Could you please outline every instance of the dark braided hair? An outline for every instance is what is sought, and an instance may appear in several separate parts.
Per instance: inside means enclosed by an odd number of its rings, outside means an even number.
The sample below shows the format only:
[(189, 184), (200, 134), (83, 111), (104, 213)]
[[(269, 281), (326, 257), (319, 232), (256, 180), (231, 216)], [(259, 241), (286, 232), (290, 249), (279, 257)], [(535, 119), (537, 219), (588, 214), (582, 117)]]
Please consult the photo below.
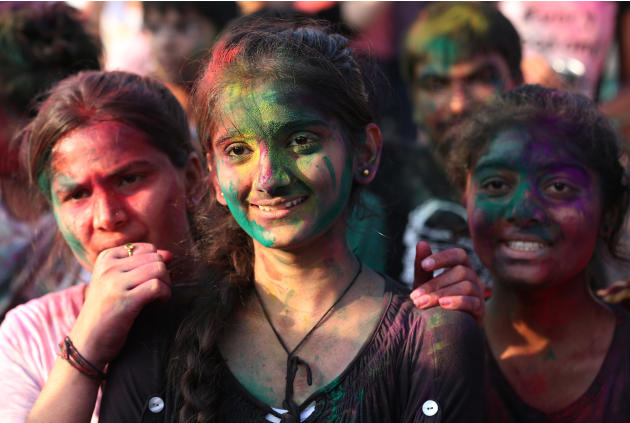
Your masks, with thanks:
[[(203, 75), (197, 82), (193, 98), (200, 140), (209, 154), (212, 150), (212, 138), (217, 128), (218, 117), (222, 115), (221, 100), (224, 89), (235, 82), (247, 89), (273, 80), (309, 94), (316, 102), (318, 107), (341, 125), (343, 136), (355, 150), (364, 142), (365, 126), (375, 120), (370, 102), (373, 90), (353, 51), (349, 49), (347, 39), (341, 35), (332, 33), (322, 24), (312, 21), (294, 21), (245, 17), (232, 24), (216, 43)], [(222, 360), (217, 347), (224, 325), (230, 318), (232, 312), (249, 294), (253, 286), (253, 247), (251, 238), (240, 228), (226, 207), (214, 202), (208, 205), (207, 225), (196, 225), (206, 228), (199, 249), (208, 265), (221, 271), (225, 276), (224, 281), (207, 287), (208, 293), (197, 308), (180, 327), (169, 364), (169, 384), (180, 422), (212, 422), (218, 420), (223, 393), (221, 389), (223, 374)], [(357, 196), (358, 188), (353, 185), (353, 201)]]

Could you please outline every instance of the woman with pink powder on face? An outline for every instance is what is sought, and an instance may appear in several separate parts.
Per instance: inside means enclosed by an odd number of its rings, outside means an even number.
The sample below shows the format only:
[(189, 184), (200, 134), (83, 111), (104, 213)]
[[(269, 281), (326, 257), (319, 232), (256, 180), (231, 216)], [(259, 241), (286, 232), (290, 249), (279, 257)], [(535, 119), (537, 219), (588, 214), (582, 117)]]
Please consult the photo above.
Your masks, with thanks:
[[(55, 86), (24, 133), (22, 147), (31, 177), (48, 199), (61, 233), (82, 266), (92, 274), (90, 284), (83, 284), (36, 299), (9, 312), (0, 329), (0, 373), (3, 383), (0, 406), (2, 421), (24, 421), (30, 409), (29, 420), (65, 421), (62, 413), (69, 410), (87, 420), (92, 413), (100, 384), (99, 373), (118, 352), (135, 317), (149, 302), (169, 300), (172, 280), (188, 279), (196, 274), (189, 252), (193, 246), (189, 215), (200, 201), (203, 190), (201, 162), (190, 144), (188, 124), (183, 110), (171, 93), (156, 80), (121, 72), (84, 72), (63, 81)], [(57, 357), (58, 345), (66, 337), (90, 364), (83, 366), (83, 373), (72, 367), (68, 361)], [(87, 399), (75, 403), (63, 400), (64, 396)], [(92, 419), (97, 420), (98, 408)]]

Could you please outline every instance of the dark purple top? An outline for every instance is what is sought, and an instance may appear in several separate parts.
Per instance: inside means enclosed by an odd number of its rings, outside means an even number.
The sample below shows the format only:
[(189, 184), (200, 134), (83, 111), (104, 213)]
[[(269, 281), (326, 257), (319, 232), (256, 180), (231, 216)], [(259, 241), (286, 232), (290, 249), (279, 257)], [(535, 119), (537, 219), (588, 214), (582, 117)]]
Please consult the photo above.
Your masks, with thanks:
[[(436, 308), (426, 311), (417, 310), (407, 297), (407, 291), (398, 283), (388, 279), (383, 300), (383, 311), (379, 323), (356, 357), (340, 375), (326, 386), (313, 394), (299, 408), (311, 412), (303, 422), (479, 422), (483, 421), (483, 343), (478, 325), (469, 314)], [(149, 398), (156, 397), (165, 398), (163, 380), (156, 377), (156, 360), (147, 359), (146, 352), (157, 342), (134, 337), (135, 350), (145, 350), (145, 354), (128, 351), (111, 367), (101, 407), (101, 423), (116, 422), (161, 422), (174, 420), (166, 398), (164, 410), (157, 413), (150, 412)], [(247, 391), (225, 366), (225, 394), (220, 411), (221, 422), (256, 422), (279, 421), (279, 414)], [(154, 330), (153, 339), (162, 339), (161, 345), (155, 351), (167, 348), (164, 335)], [(314, 404), (314, 411), (306, 410)]]
[(618, 320), (611, 345), (597, 376), (585, 393), (565, 409), (549, 414), (544, 413), (524, 403), (516, 393), (502, 373), (486, 342), (486, 378), (487, 388), (486, 411), (489, 423), (527, 423), (531, 422), (544, 423), (618, 423), (630, 421), (630, 313), (618, 307), (613, 307)]

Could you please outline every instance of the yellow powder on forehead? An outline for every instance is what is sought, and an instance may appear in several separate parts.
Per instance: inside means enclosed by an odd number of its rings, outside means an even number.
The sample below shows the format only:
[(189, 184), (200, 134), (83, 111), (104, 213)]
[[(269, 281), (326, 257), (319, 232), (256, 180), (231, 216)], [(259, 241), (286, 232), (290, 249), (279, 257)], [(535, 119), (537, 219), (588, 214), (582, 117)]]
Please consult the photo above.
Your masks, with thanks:
[(408, 50), (413, 51), (420, 50), (429, 43), (430, 40), (445, 34), (453, 33), (463, 28), (467, 27), (477, 34), (481, 34), (489, 30), (489, 23), (486, 17), (478, 11), (473, 8), (466, 5), (458, 5), (450, 8), (438, 17), (430, 20), (422, 19), (416, 22), (412, 27), (406, 39), (406, 46)]

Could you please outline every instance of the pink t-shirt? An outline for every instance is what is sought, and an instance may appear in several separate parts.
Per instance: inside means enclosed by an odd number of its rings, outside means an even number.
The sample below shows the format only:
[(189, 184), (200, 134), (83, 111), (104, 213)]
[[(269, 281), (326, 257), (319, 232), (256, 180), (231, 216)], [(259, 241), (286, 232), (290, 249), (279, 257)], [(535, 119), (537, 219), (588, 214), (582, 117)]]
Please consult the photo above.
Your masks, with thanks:
[[(47, 380), (50, 371), (57, 357), (58, 343), (70, 332), (83, 305), (85, 284), (79, 284), (58, 292), (51, 293), (21, 305), (8, 312), (0, 328), (0, 391), (0, 421), (4, 423), (24, 422)], [(98, 410), (100, 402), (100, 392), (91, 422), (98, 423)]]

